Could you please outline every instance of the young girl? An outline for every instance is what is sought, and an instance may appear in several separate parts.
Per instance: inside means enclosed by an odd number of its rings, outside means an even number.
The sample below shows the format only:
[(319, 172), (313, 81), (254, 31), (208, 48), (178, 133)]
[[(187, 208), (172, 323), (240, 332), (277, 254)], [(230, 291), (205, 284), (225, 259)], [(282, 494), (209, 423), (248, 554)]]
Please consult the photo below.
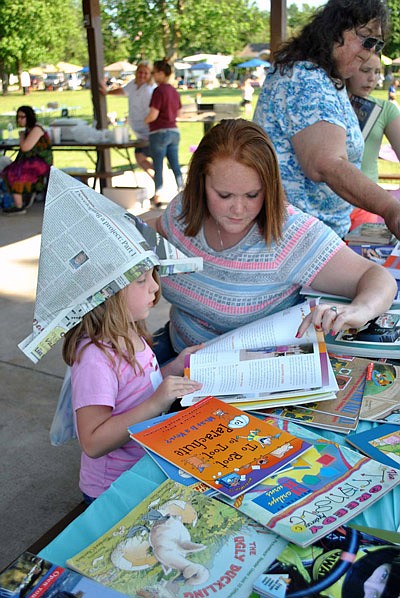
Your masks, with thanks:
[(110, 486), (115, 479), (143, 456), (144, 450), (130, 438), (127, 429), (130, 425), (156, 416), (169, 409), (176, 398), (198, 389), (201, 385), (182, 376), (185, 355), (195, 351), (200, 347), (190, 347), (162, 369), (162, 374), (150, 345), (150, 337), (144, 322), (151, 308), (159, 299), (158, 274), (151, 268), (122, 290), (84, 316), (81, 322), (64, 336), (63, 359), (71, 366), (72, 398), (78, 436), (82, 450), (80, 477), (80, 487), (87, 502), (91, 502)]

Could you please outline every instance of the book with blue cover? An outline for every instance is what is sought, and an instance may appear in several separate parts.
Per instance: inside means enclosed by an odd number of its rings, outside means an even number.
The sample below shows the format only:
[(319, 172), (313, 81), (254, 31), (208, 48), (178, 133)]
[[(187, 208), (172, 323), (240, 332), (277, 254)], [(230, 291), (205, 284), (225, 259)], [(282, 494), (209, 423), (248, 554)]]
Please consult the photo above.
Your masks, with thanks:
[(74, 597), (97, 598), (127, 598), (127, 595), (99, 583), (75, 571), (61, 567), (27, 551), (23, 553), (0, 574), (0, 598), (70, 598)]
[(351, 95), (350, 101), (357, 116), (364, 140), (367, 138), (382, 110), (382, 106), (370, 99), (355, 95)]
[(400, 468), (400, 425), (386, 423), (362, 432), (349, 435), (346, 439), (347, 442), (363, 453), (374, 459), (391, 467)]

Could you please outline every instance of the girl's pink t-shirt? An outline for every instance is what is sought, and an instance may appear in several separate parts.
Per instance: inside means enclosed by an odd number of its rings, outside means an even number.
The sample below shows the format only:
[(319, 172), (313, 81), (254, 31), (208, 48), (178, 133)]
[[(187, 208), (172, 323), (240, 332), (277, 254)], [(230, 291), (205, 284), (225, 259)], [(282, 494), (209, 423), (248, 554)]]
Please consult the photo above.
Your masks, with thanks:
[[(135, 354), (138, 362), (143, 369), (143, 374), (135, 370), (125, 361), (118, 367), (114, 367), (106, 355), (95, 345), (91, 344), (84, 350), (78, 363), (74, 363), (71, 370), (72, 392), (72, 399), (75, 418), (77, 409), (92, 405), (103, 405), (110, 406), (113, 411), (112, 416), (123, 413), (145, 401), (151, 396), (162, 381), (161, 371), (154, 353), (146, 343), (143, 351)], [(80, 475), (80, 489), (87, 495), (94, 498), (106, 490), (117, 477), (136, 463), (144, 454), (144, 449), (132, 439), (121, 447), (98, 459), (90, 458), (82, 451)], [(88, 341), (82, 341), (83, 345)]]

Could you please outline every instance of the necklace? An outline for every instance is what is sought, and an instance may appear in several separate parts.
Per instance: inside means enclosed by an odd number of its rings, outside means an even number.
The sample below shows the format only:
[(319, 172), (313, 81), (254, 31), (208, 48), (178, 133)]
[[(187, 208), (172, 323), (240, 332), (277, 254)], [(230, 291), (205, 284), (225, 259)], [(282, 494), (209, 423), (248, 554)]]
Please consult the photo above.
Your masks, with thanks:
[(222, 240), (220, 228), (218, 223), (215, 219), (216, 225), (216, 227), (218, 236), (221, 249), (224, 250), (224, 244)]

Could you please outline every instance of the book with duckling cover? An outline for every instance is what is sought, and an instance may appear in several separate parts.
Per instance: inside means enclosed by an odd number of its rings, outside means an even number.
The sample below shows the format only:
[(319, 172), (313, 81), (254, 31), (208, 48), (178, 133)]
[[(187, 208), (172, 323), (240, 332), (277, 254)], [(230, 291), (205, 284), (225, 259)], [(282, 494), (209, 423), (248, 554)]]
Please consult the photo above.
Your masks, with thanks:
[(143, 598), (196, 598), (202, 596), (214, 596), (218, 598), (249, 597), (254, 579), (279, 555), (286, 542), (231, 507), (201, 493), (167, 479), (116, 524), (89, 546), (67, 561), (68, 566), (120, 592)]

